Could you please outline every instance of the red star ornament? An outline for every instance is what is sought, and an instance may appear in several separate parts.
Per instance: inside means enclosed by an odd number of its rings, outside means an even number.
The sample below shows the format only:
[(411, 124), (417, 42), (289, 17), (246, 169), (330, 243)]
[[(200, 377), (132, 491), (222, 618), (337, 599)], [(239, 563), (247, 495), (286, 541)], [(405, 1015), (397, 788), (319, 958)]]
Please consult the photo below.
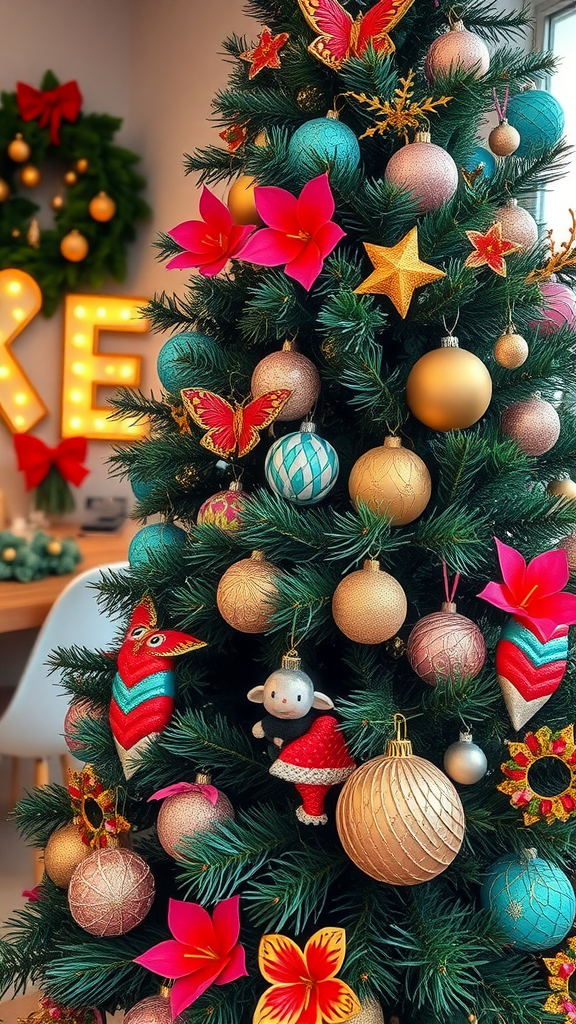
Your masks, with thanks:
[(485, 234), (475, 231), (466, 231), (467, 236), (475, 250), (467, 258), (464, 265), (469, 267), (476, 268), (487, 266), (496, 273), (502, 276), (506, 277), (506, 266), (504, 257), (519, 249), (521, 245), (502, 239), (502, 227), (501, 222), (495, 222)]
[(252, 80), (261, 70), (267, 67), (272, 68), (280, 68), (279, 50), (285, 45), (289, 37), (289, 33), (283, 32), (274, 37), (269, 27), (264, 26), (261, 31), (257, 46), (241, 53), (239, 57), (251, 64), (248, 76)]

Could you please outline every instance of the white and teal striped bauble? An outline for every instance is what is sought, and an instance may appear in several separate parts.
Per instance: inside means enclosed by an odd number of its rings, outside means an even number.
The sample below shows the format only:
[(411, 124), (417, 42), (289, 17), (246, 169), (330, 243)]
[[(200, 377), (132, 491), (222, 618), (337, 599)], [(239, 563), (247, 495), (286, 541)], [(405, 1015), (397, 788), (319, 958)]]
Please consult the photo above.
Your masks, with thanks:
[(269, 449), (265, 464), (265, 472), (268, 483), (274, 491), (288, 500), (300, 504), (315, 504), (328, 494), (336, 482), (339, 470), (338, 456), (331, 444), (316, 434), (314, 423), (303, 422), (299, 431), (291, 433), (277, 440)]

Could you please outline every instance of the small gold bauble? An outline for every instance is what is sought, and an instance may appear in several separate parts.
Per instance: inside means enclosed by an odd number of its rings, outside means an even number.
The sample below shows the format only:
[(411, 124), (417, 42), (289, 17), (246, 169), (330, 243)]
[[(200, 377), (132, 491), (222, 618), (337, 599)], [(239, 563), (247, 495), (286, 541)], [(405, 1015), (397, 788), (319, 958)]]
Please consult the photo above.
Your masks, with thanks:
[(35, 166), (31, 164), (28, 164), (22, 167), (18, 173), (19, 179), (24, 186), (30, 188), (36, 187), (40, 183), (41, 177), (40, 170)]
[(20, 237), (20, 230), (17, 228), (13, 228), (11, 231), (11, 235), (14, 239)]
[(361, 501), (378, 515), (389, 517), (392, 525), (405, 525), (416, 519), (427, 505), (431, 495), (431, 479), (426, 465), (418, 455), (403, 447), (399, 437), (387, 436), (382, 447), (374, 448), (363, 454), (353, 466), (348, 483), (350, 496), (355, 506)]
[(495, 359), (498, 364), (508, 369), (515, 369), (523, 365), (527, 358), (529, 353), (529, 348), (525, 339), (511, 328), (498, 338), (493, 353)]
[(488, 370), (483, 362), (472, 353), (458, 347), (457, 339), (450, 336), (442, 340), (442, 346), (427, 353), (418, 360), (409, 374), (406, 387), (407, 404), (414, 416), (427, 426), (435, 430), (446, 432), (455, 429), (463, 429), (477, 422), (486, 412), (492, 398), (492, 381)]
[(57, 211), (63, 208), (64, 204), (64, 198), (60, 195), (56, 195), (51, 199), (50, 204), (53, 210)]
[(14, 561), (17, 556), (17, 550), (13, 547), (7, 547), (2, 550), (2, 560), (5, 562), (10, 563)]
[(30, 158), (31, 152), (31, 148), (27, 142), (22, 137), (21, 133), (17, 133), (14, 140), (11, 141), (7, 148), (8, 154), (11, 160), (17, 163), (23, 163)]
[(67, 888), (74, 870), (91, 852), (90, 847), (83, 842), (77, 825), (72, 822), (52, 833), (48, 840), (44, 853), (44, 864), (46, 872), (54, 884), (62, 888)]
[(70, 186), (74, 185), (77, 181), (77, 174), (74, 170), (70, 170), (64, 173), (64, 181), (66, 185)]
[(10, 193), (10, 189), (8, 183), (4, 179), (0, 178), (0, 202), (4, 202), (8, 198)]
[(248, 175), (241, 175), (232, 184), (228, 194), (227, 205), (235, 225), (252, 225), (259, 226), (263, 223), (256, 209), (254, 198), (254, 188), (256, 184), (256, 179)]
[(349, 639), (361, 644), (379, 644), (388, 640), (397, 633), (405, 620), (407, 612), (407, 602), (405, 593), (399, 582), (391, 575), (381, 570), (378, 560), (366, 559), (362, 569), (349, 574), (338, 584), (332, 599), (332, 614), (337, 626)]
[(265, 130), (261, 130), (257, 135), (254, 140), (254, 144), (259, 147), (266, 147), (268, 144), (268, 138)]
[(576, 572), (576, 534), (572, 534), (565, 537), (559, 542), (558, 547), (566, 552), (568, 562), (568, 566), (571, 574)]
[(60, 250), (63, 256), (71, 262), (80, 262), (85, 258), (89, 250), (89, 244), (86, 238), (78, 231), (75, 228), (62, 238), (60, 245)]
[(549, 482), (547, 489), (549, 495), (562, 497), (568, 500), (576, 500), (576, 483), (570, 479), (564, 479), (560, 480), (556, 479)]
[(227, 623), (237, 630), (247, 633), (262, 633), (268, 629), (278, 593), (276, 581), (280, 571), (274, 565), (266, 560), (262, 551), (253, 551), (251, 557), (235, 563), (224, 573), (218, 585), (216, 598), (219, 611)]
[(79, 158), (75, 164), (75, 168), (78, 173), (83, 174), (87, 171), (89, 166), (89, 162), (87, 158)]
[(505, 118), (502, 122), (491, 131), (488, 138), (488, 142), (490, 149), (495, 155), (504, 157), (512, 154), (518, 149), (521, 140), (520, 135), (516, 128), (510, 125)]
[(108, 196), (106, 192), (100, 191), (97, 195), (93, 197), (89, 204), (89, 212), (91, 217), (98, 222), (106, 222), (112, 219), (116, 211), (116, 204), (112, 198)]
[(60, 542), (56, 540), (51, 540), (47, 545), (46, 549), (48, 554), (52, 556), (59, 556), (62, 552), (62, 546)]

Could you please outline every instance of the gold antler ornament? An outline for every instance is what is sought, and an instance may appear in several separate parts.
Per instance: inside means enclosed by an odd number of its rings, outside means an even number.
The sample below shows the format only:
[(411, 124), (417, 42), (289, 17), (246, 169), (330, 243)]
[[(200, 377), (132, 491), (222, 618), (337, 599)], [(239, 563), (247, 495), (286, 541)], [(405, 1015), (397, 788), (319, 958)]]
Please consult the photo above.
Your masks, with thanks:
[(564, 268), (576, 266), (576, 217), (573, 209), (569, 209), (571, 223), (568, 239), (557, 248), (553, 235), (552, 229), (548, 230), (547, 235), (550, 255), (544, 267), (534, 269), (526, 279), (528, 283), (539, 283), (546, 280), (553, 274), (558, 272)]

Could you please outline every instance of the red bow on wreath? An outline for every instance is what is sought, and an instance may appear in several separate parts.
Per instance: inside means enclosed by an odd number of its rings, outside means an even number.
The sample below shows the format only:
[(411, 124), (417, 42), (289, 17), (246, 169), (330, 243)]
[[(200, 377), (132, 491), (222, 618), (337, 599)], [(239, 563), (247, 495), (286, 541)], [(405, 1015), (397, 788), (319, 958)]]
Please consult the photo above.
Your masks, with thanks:
[(43, 91), (21, 82), (17, 83), (16, 99), (20, 114), (24, 121), (39, 119), (40, 127), (50, 126), (50, 139), (52, 144), (61, 145), (58, 133), (62, 117), (71, 122), (75, 122), (81, 109), (82, 98), (78, 85), (74, 79), (51, 90)]
[(47, 445), (41, 439), (25, 434), (15, 434), (14, 443), (18, 464), (18, 469), (24, 472), (27, 491), (37, 487), (48, 474), (52, 465), (56, 468), (62, 478), (75, 486), (79, 486), (90, 471), (81, 464), (87, 456), (87, 439), (81, 436), (64, 439), (55, 449)]

